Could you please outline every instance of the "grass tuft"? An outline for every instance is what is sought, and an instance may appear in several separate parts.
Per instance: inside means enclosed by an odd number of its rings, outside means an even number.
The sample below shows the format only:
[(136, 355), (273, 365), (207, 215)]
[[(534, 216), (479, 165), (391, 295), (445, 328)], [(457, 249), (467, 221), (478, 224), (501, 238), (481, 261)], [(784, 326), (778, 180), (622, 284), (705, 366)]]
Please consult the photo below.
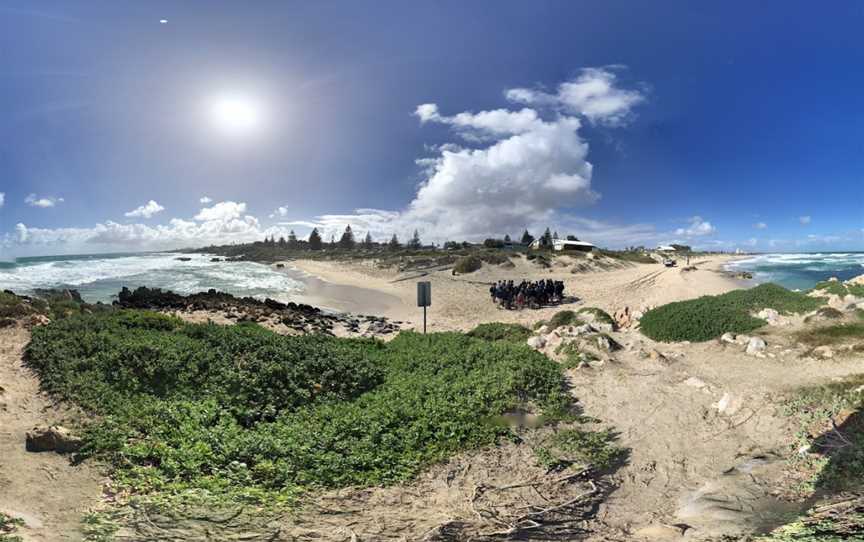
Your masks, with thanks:
[(484, 323), (479, 325), (467, 333), (468, 336), (489, 341), (505, 341), (517, 343), (521, 343), (526, 341), (533, 334), (531, 330), (519, 324), (515, 324), (495, 322), (496, 323)]

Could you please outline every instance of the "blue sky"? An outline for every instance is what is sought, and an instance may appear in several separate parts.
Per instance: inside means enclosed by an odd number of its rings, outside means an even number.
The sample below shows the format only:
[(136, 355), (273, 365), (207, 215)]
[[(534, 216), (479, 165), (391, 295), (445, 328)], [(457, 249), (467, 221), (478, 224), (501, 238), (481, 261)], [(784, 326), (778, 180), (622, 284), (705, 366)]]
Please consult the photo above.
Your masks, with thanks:
[(388, 2), (70, 1), (0, 1), (0, 256), (167, 248), (253, 239), (293, 229), (303, 236), (313, 225), (334, 233), (348, 223), (381, 239), (419, 229), (426, 240), (480, 238), (546, 226), (612, 247), (677, 241), (707, 248), (770, 251), (864, 250), (864, 140), (862, 75), (864, 4), (843, 1), (817, 10), (813, 3), (575, 2)]

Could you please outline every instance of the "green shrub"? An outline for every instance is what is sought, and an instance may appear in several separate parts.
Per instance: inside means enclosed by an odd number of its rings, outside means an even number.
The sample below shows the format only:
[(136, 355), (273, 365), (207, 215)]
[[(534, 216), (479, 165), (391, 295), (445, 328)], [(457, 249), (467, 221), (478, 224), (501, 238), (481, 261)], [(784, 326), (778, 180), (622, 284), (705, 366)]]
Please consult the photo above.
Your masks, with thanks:
[(567, 325), (573, 325), (581, 323), (578, 318), (576, 313), (571, 310), (563, 310), (555, 313), (548, 322), (548, 326), (552, 329)]
[(495, 341), (500, 340), (520, 343), (526, 341), (532, 334), (531, 330), (519, 324), (497, 323), (488, 323), (480, 324), (468, 333), (469, 336), (490, 341)]
[(625, 451), (615, 445), (615, 435), (609, 431), (589, 431), (577, 428), (572, 428), (558, 431), (542, 442), (540, 446), (535, 447), (534, 451), (540, 465), (544, 468), (558, 470), (575, 464), (588, 465), (598, 470), (602, 471), (610, 468), (623, 457)]
[(766, 308), (772, 308), (783, 313), (801, 313), (813, 310), (822, 305), (824, 301), (798, 293), (792, 292), (774, 284), (765, 284), (749, 289), (736, 290), (717, 296), (704, 296), (696, 299), (668, 304), (648, 311), (640, 321), (641, 331), (647, 336), (658, 341), (706, 341), (717, 337), (726, 332), (739, 333), (747, 333), (765, 325), (764, 320), (753, 317), (749, 313)]
[(581, 362), (586, 362), (593, 361), (597, 359), (592, 353), (579, 350), (577, 343), (574, 341), (569, 342), (563, 342), (556, 348), (555, 353), (561, 355), (563, 355), (564, 359), (562, 363), (562, 367), (569, 369), (577, 368)]
[(455, 272), (461, 274), (467, 274), (479, 270), (482, 266), (482, 260), (476, 256), (464, 256), (466, 257), (459, 258), (454, 265)]
[(622, 251), (600, 250), (600, 254), (607, 257), (619, 260), (637, 263), (656, 264), (659, 262), (646, 253), (639, 251)]
[(516, 408), (540, 410), (554, 417), (569, 405), (559, 365), (531, 349), (504, 341), (489, 342), (454, 333), (423, 335), (404, 332), (390, 342), (317, 336), (282, 336), (251, 324), (224, 326), (184, 323), (176, 319), (133, 310), (113, 313), (75, 316), (35, 330), (26, 356), (48, 390), (97, 414), (86, 430), (83, 457), (99, 457), (113, 465), (115, 479), (135, 492), (176, 492), (195, 487), (244, 499), (294, 495), (310, 488), (391, 483), (408, 479), (426, 465), (462, 450), (492, 444), (508, 429), (486, 421)]
[(849, 294), (859, 297), (864, 297), (864, 284), (848, 284), (838, 281), (824, 281), (816, 284), (816, 285), (813, 289), (827, 293), (842, 296)]
[(577, 312), (577, 316), (580, 315), (589, 314), (593, 316), (594, 320), (599, 323), (603, 323), (615, 326), (615, 322), (611, 315), (601, 309), (593, 307), (582, 307)]

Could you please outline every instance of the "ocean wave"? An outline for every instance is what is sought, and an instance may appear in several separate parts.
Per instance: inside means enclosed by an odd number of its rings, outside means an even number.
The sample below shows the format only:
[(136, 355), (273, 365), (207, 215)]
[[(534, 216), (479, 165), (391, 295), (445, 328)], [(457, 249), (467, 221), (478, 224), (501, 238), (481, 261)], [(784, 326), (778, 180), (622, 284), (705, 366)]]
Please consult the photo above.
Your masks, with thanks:
[[(124, 286), (130, 287), (145, 286), (172, 290), (184, 294), (216, 289), (240, 296), (269, 297), (286, 301), (305, 288), (299, 276), (293, 277), (286, 272), (253, 262), (212, 262), (210, 255), (194, 254), (156, 253), (124, 256), (59, 258), (22, 261), (13, 266), (0, 268), (0, 290), (7, 289), (22, 293), (31, 293), (37, 289), (70, 287), (78, 289), (87, 301), (109, 301)], [(178, 261), (181, 256), (189, 261)]]

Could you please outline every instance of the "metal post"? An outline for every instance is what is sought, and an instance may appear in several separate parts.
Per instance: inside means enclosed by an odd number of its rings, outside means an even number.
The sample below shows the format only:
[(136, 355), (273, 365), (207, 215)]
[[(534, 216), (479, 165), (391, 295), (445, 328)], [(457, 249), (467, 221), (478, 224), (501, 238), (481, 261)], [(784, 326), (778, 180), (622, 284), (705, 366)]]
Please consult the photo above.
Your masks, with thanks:
[(423, 308), (423, 324), (424, 334), (426, 334), (427, 330), (426, 318), (426, 314), (427, 310), (425, 305)]

